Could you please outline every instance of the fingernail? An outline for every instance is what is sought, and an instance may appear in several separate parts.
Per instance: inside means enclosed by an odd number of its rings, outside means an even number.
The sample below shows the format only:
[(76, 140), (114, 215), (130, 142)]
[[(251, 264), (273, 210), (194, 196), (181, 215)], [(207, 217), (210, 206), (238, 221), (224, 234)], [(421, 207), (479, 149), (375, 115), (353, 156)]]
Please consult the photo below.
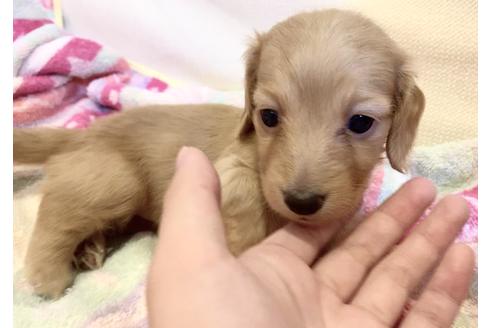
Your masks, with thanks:
[(178, 168), (183, 165), (186, 161), (188, 156), (187, 156), (189, 152), (189, 147), (185, 146), (183, 146), (178, 153), (176, 161), (176, 168)]

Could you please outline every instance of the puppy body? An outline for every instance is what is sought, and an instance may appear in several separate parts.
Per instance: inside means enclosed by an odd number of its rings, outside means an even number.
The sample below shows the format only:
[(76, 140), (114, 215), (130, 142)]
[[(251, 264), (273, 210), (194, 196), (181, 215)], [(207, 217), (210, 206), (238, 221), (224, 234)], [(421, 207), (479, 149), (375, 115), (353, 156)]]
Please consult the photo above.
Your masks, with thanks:
[(194, 146), (205, 152), (211, 161), (215, 162), (222, 185), (222, 210), (231, 251), (236, 254), (262, 239), (277, 221), (272, 219), (268, 227), (265, 215), (265, 202), (262, 196), (257, 173), (257, 162), (254, 145), (254, 137), (239, 141), (235, 137), (241, 114), (240, 109), (222, 105), (185, 105), (181, 106), (163, 106), (143, 108), (101, 119), (85, 131), (77, 131), (57, 129), (44, 129), (14, 130), (14, 161), (25, 163), (36, 163), (46, 160), (44, 167), (45, 177), (42, 188), (43, 198), (39, 210), (38, 218), (26, 259), (27, 275), (39, 293), (55, 297), (71, 282), (73, 275), (70, 262), (76, 247), (85, 239), (114, 226), (122, 228), (135, 214), (159, 224), (163, 203), (163, 197), (174, 171), (174, 164), (177, 153), (182, 146)]
[[(412, 144), (424, 105), (424, 96), (416, 85), (404, 54), (383, 31), (367, 19), (353, 13), (336, 10), (330, 10), (297, 15), (273, 27), (271, 31), (258, 37), (246, 55), (245, 110), (219, 105), (158, 106), (130, 111), (102, 119), (85, 131), (50, 130), (46, 129), (14, 130), (14, 161), (22, 163), (45, 162), (46, 178), (38, 218), (26, 259), (27, 276), (38, 293), (54, 297), (60, 296), (73, 279), (71, 260), (75, 249), (80, 242), (113, 226), (124, 226), (134, 214), (158, 223), (161, 214), (163, 196), (173, 173), (176, 154), (183, 145), (194, 146), (206, 153), (218, 171), (222, 190), (222, 210), (230, 249), (236, 254), (256, 243), (288, 220), (308, 224), (322, 224), (328, 221), (342, 223), (357, 212), (371, 172), (385, 150), (394, 169), (402, 169)], [(353, 117), (371, 117), (372, 125), (363, 133), (349, 124)], [(306, 207), (306, 195), (317, 202), (313, 212), (312, 204)], [(265, 110), (275, 117), (264, 117)], [(287, 201), (287, 195), (296, 202)]]

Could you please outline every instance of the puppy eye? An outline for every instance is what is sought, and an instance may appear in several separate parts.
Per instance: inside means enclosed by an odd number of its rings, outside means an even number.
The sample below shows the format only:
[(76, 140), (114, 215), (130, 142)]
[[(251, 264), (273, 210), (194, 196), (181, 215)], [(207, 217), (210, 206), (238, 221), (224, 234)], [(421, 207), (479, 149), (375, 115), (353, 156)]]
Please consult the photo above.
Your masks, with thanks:
[(268, 127), (274, 127), (278, 125), (279, 120), (278, 116), (278, 112), (274, 110), (270, 109), (264, 109), (260, 111), (261, 118), (264, 124)]
[(374, 120), (374, 119), (368, 116), (364, 115), (353, 115), (350, 119), (348, 123), (348, 129), (353, 132), (357, 134), (362, 134), (366, 132), (372, 127)]

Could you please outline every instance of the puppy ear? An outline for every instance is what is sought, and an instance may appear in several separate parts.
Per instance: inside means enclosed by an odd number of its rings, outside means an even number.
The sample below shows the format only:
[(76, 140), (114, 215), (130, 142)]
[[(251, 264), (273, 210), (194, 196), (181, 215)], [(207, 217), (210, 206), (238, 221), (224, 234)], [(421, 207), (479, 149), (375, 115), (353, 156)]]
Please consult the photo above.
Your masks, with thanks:
[(262, 36), (256, 32), (256, 36), (249, 48), (245, 54), (246, 69), (245, 74), (245, 108), (240, 121), (238, 133), (238, 138), (243, 138), (255, 130), (252, 120), (252, 114), (254, 109), (253, 94), (256, 88), (257, 80), (257, 74), (261, 52)]
[(417, 130), (425, 105), (425, 96), (415, 82), (413, 73), (403, 67), (400, 71), (397, 78), (396, 89), (394, 97), (394, 112), (391, 126), (386, 144), (386, 150), (387, 156), (393, 168), (401, 172), (406, 169), (406, 161), (416, 136)]

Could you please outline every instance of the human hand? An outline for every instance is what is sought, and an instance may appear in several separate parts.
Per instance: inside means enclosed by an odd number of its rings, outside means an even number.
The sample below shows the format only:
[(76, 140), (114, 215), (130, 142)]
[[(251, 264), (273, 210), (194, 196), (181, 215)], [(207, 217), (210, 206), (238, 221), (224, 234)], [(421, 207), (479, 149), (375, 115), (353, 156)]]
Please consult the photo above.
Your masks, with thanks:
[(402, 322), (401, 327), (449, 327), (466, 295), (473, 269), (474, 253), (466, 245), (451, 244), (468, 217), (467, 205), (461, 197), (449, 196), (440, 201), (426, 220), (420, 224), (397, 246), (404, 234), (418, 219), (435, 198), (435, 188), (426, 179), (414, 179), (407, 183), (359, 226), (341, 245), (318, 259), (318, 252), (336, 232), (334, 224), (321, 228), (307, 228), (292, 223), (272, 234), (262, 242), (236, 258), (228, 252), (219, 208), (220, 188), (215, 170), (202, 152), (192, 148), (184, 148), (178, 156), (175, 175), (166, 196), (163, 216), (159, 232), (159, 238), (149, 276), (147, 288), (147, 300), (150, 327), (338, 327), (392, 327), (399, 319), (412, 291), (420, 284), (436, 264), (437, 269), (421, 295)]

